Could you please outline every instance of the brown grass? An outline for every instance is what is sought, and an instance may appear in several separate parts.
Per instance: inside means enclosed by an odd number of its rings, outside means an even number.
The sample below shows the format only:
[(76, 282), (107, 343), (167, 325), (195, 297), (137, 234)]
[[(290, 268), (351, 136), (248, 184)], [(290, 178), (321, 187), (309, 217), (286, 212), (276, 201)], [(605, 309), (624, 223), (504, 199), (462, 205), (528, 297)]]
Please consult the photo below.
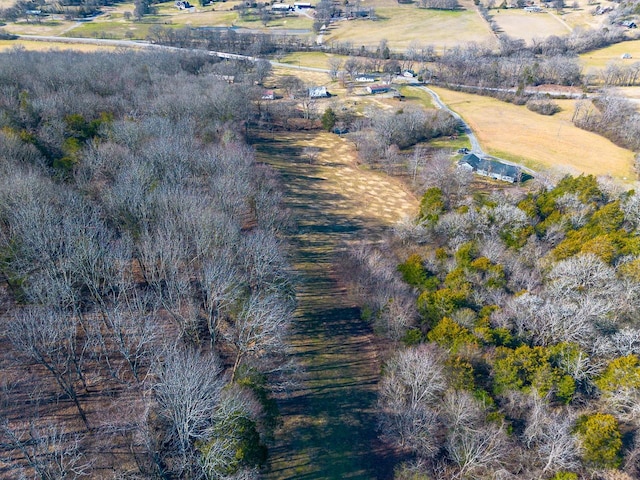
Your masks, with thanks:
[(510, 159), (522, 161), (533, 169), (552, 169), (570, 173), (584, 173), (598, 175), (610, 175), (617, 179), (629, 181), (635, 177), (632, 169), (633, 155), (631, 151), (620, 148), (601, 136), (577, 128), (571, 122), (575, 101), (571, 100), (558, 101), (562, 109), (560, 113), (550, 117), (543, 116), (530, 111), (526, 107), (508, 104), (492, 98), (452, 91), (440, 88), (434, 88), (445, 102), (454, 110), (461, 114), (477, 135), (484, 149), (490, 153)]
[(478, 14), (471, 0), (461, 0), (464, 10), (454, 12), (419, 9), (416, 4), (408, 5), (397, 4), (395, 0), (379, 0), (375, 6), (379, 21), (359, 20), (339, 22), (331, 26), (323, 41), (329, 45), (332, 41), (351, 42), (355, 45), (375, 46), (383, 39), (387, 39), (390, 49), (405, 49), (412, 41), (425, 45), (430, 44), (439, 47), (445, 47), (470, 42), (494, 42), (495, 38), (485, 22)]
[(535, 38), (540, 38), (552, 35), (565, 35), (569, 33), (569, 29), (546, 11), (541, 13), (532, 13), (519, 9), (509, 9), (505, 10), (497, 9), (492, 11), (492, 16), (503, 32), (508, 35), (514, 38), (521, 38), (528, 42)]

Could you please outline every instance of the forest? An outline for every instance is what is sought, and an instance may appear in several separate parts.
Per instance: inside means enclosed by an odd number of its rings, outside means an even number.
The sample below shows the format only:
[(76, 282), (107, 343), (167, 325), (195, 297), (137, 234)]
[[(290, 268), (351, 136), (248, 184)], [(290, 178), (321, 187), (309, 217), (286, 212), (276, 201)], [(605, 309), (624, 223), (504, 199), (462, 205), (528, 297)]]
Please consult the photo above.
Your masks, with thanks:
[(12, 50), (0, 58), (0, 269), (2, 277), (0, 432), (0, 478), (74, 479), (79, 478), (254, 478), (266, 455), (265, 440), (272, 431), (275, 411), (268, 392), (284, 387), (293, 367), (287, 357), (287, 334), (295, 304), (284, 232), (288, 227), (275, 176), (265, 165), (258, 165), (242, 133), (252, 105), (254, 79), (247, 70), (246, 81), (230, 85), (218, 79), (215, 61), (204, 56), (121, 52), (113, 53), (31, 52)]
[[(395, 240), (384, 248), (358, 248), (349, 257), (353, 286), (373, 323), (390, 338), (404, 344), (385, 362), (379, 395), (380, 435), (414, 457), (397, 468), (396, 479), (466, 478), (514, 478), (567, 480), (582, 478), (638, 478), (640, 461), (640, 323), (639, 195), (593, 176), (565, 177), (553, 186), (540, 181), (528, 188), (488, 192), (469, 188), (469, 178), (446, 171), (441, 162), (425, 166), (433, 173), (423, 178), (425, 189), (418, 218), (397, 225)], [(403, 261), (397, 266), (392, 259), (399, 251)]]
[[(279, 414), (274, 395), (291, 389), (300, 371), (290, 351), (289, 335), (295, 324), (297, 281), (288, 239), (297, 226), (284, 205), (283, 180), (271, 166), (258, 161), (251, 143), (252, 130), (275, 138), (280, 130), (318, 130), (339, 124), (349, 128), (346, 137), (366, 167), (398, 175), (421, 197), (418, 217), (400, 220), (385, 243), (363, 238), (342, 255), (338, 273), (356, 301), (360, 317), (381, 339), (382, 368), (375, 414), (380, 439), (400, 458), (393, 477), (398, 480), (640, 478), (640, 194), (595, 176), (568, 176), (552, 181), (540, 172), (533, 180), (507, 188), (473, 179), (471, 173), (457, 168), (449, 153), (423, 145), (428, 139), (458, 135), (458, 123), (445, 112), (411, 106), (383, 111), (323, 111), (308, 99), (306, 84), (294, 77), (278, 77), (286, 99), (263, 102), (261, 85), (271, 72), (268, 62), (229, 62), (205, 54), (119, 51), (112, 53), (32, 52), (16, 49), (0, 55), (0, 368), (0, 478), (77, 479), (253, 479), (263, 475)], [(439, 60), (440, 75), (475, 83), (487, 77), (489, 65), (502, 85), (517, 85), (534, 63), (539, 80), (572, 83), (576, 66), (561, 47), (537, 64), (535, 53), (505, 40), (500, 62), (489, 61), (493, 54), (474, 47), (451, 50)], [(614, 129), (609, 119), (621, 105), (603, 95), (597, 111), (584, 104), (575, 116), (587, 129)], [(219, 37), (258, 51), (264, 47), (231, 35)], [(476, 57), (488, 60), (469, 71), (467, 60)], [(637, 114), (624, 105), (627, 121), (637, 121)], [(314, 150), (303, 151), (312, 166)]]

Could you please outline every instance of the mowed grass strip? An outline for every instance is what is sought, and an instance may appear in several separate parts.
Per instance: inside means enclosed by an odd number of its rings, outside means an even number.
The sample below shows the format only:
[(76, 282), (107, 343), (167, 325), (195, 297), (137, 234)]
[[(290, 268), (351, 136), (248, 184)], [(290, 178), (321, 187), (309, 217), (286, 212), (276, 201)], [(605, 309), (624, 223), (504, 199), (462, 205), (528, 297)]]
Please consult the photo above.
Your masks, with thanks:
[(443, 101), (466, 120), (478, 137), (484, 150), (494, 155), (522, 161), (528, 166), (535, 169), (549, 169), (576, 174), (582, 173), (598, 175), (610, 175), (618, 179), (631, 181), (634, 177), (632, 152), (617, 146), (608, 140), (596, 134), (579, 129), (571, 123), (575, 101), (571, 100), (557, 101), (563, 111), (550, 117), (531, 112), (524, 106), (517, 106), (488, 97), (452, 91), (441, 88), (434, 88)]
[(393, 2), (387, 5), (374, 8), (379, 20), (363, 20), (341, 21), (333, 24), (325, 34), (324, 43), (329, 45), (332, 41), (351, 42), (356, 46), (375, 46), (385, 39), (391, 49), (405, 49), (413, 42), (441, 47), (451, 46), (471, 42), (495, 42), (495, 38), (485, 22), (477, 13), (471, 2), (464, 2), (465, 10), (447, 11), (420, 9), (415, 4), (405, 5)]

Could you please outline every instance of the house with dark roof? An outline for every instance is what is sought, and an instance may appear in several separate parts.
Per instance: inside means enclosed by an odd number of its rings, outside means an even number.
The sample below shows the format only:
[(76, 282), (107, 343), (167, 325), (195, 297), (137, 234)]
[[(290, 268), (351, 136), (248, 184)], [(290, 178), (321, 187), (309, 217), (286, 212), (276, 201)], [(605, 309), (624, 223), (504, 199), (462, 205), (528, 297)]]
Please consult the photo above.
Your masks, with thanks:
[(496, 160), (481, 158), (471, 152), (458, 161), (458, 165), (462, 168), (466, 168), (479, 175), (511, 183), (527, 181), (532, 176), (522, 172), (520, 168), (516, 166), (503, 163)]

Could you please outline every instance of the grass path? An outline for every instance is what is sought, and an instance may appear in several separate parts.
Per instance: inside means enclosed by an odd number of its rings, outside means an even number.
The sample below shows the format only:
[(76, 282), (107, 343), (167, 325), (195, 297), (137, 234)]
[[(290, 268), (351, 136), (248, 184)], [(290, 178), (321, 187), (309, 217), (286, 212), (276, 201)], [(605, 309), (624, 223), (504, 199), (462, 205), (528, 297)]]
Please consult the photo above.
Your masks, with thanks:
[[(292, 339), (294, 354), (304, 371), (299, 387), (287, 397), (278, 399), (283, 422), (270, 449), (270, 464), (267, 479), (389, 479), (397, 459), (378, 441), (374, 411), (381, 358), (370, 326), (360, 320), (358, 308), (351, 303), (335, 272), (336, 255), (355, 239), (377, 239), (386, 227), (402, 216), (415, 212), (416, 201), (397, 184), (385, 176), (355, 168), (353, 152), (348, 144), (332, 134), (305, 134), (278, 135), (273, 141), (264, 139), (255, 145), (260, 159), (280, 170), (285, 186), (287, 204), (297, 224), (297, 232), (291, 238), (294, 247), (293, 262), (299, 277), (297, 320)], [(301, 154), (304, 146), (318, 146), (323, 150), (311, 165)]]

